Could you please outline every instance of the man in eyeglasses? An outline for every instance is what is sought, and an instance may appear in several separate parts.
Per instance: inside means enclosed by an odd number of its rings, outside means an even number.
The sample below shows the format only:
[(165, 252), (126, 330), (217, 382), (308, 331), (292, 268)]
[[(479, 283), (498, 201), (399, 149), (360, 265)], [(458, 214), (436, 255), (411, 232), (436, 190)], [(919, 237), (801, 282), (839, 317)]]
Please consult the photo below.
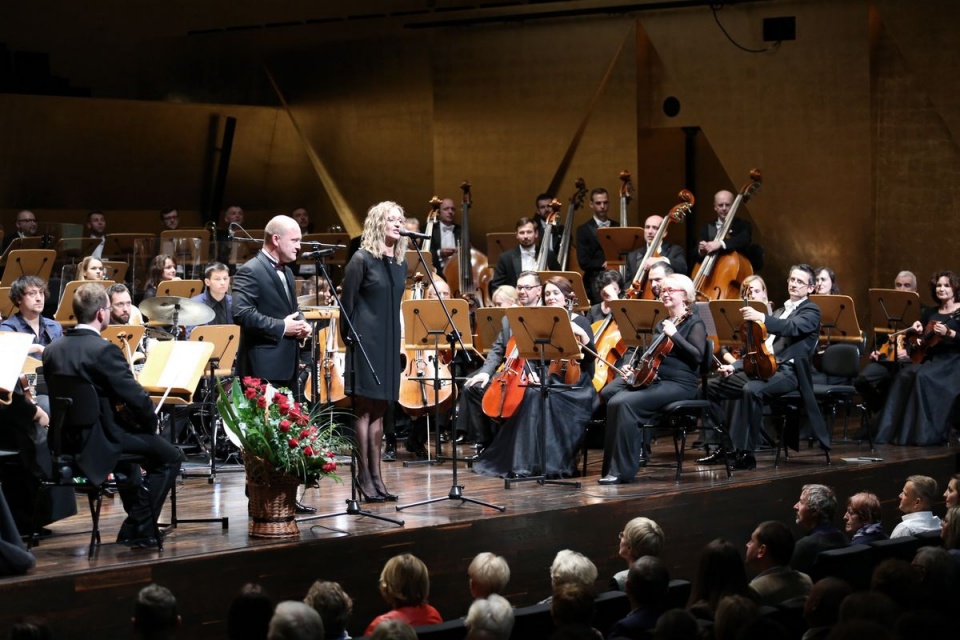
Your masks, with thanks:
[(32, 211), (26, 210), (21, 210), (17, 215), (15, 232), (4, 238), (2, 252), (5, 252), (15, 239), (32, 237), (37, 235), (38, 225), (36, 216)]
[[(743, 371), (743, 360), (718, 367), (721, 377), (710, 382), (708, 392), (710, 399), (717, 402), (726, 400), (728, 434), (736, 453), (733, 465), (735, 469), (752, 469), (756, 467), (754, 452), (759, 444), (764, 404), (769, 400), (799, 389), (803, 399), (807, 416), (822, 448), (829, 451), (830, 439), (812, 391), (810, 359), (818, 343), (820, 322), (820, 309), (808, 297), (814, 290), (815, 274), (808, 264), (799, 264), (792, 267), (787, 281), (789, 300), (772, 314), (765, 314), (747, 306), (741, 309), (743, 320), (764, 323), (769, 336), (768, 344), (776, 358), (777, 365), (776, 372), (768, 380), (752, 379)], [(723, 460), (723, 450), (719, 449), (713, 455), (697, 460), (698, 464), (714, 464)]]

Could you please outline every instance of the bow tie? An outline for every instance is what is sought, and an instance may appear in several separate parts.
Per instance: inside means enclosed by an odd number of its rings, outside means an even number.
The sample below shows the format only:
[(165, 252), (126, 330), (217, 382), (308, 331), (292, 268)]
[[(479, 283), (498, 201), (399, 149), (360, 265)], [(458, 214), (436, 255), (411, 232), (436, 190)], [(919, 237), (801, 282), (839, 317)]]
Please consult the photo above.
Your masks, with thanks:
[(284, 272), (284, 264), (278, 262), (267, 256), (267, 259), (271, 266), (279, 272)]
[(610, 226), (610, 222), (611, 221), (608, 220), (600, 222), (598, 220), (597, 224), (598, 228), (606, 228)]

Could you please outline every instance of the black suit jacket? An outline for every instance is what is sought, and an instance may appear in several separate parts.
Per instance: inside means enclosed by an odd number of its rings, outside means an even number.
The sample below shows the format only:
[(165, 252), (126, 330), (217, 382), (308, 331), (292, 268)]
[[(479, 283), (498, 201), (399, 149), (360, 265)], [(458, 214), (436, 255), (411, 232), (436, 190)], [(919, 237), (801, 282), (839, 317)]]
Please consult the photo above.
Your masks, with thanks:
[[(661, 256), (668, 259), (668, 261), (675, 273), (686, 275), (688, 274), (688, 267), (683, 248), (678, 245), (669, 243), (663, 242), (661, 246)], [(627, 278), (633, 278), (639, 268), (639, 264), (646, 252), (646, 247), (639, 248), (629, 253), (627, 259)]]
[[(735, 217), (727, 234), (723, 240), (726, 246), (726, 251), (732, 251), (745, 252), (752, 242), (752, 228), (750, 223), (743, 218)], [(718, 233), (715, 220), (701, 227), (700, 234), (700, 241), (713, 241)]]
[[(432, 231), (430, 249), (435, 270), (442, 273), (440, 266), (440, 259), (438, 253), (441, 248), (441, 225), (438, 221), (434, 226)], [(454, 226), (454, 236), (457, 243), (461, 243), (461, 235), (462, 227), (456, 223)]]
[[(576, 251), (578, 263), (584, 272), (601, 270), (606, 259), (597, 237), (598, 224), (593, 216), (587, 221), (576, 228)], [(617, 222), (611, 221), (610, 227), (620, 227)]]
[[(121, 453), (120, 438), (124, 431), (155, 433), (158, 423), (153, 404), (144, 388), (135, 379), (120, 349), (94, 332), (86, 329), (73, 329), (44, 349), (43, 356), (44, 375), (48, 380), (57, 375), (76, 377), (92, 384), (96, 390), (100, 403), (100, 420), (81, 439), (77, 462), (92, 484), (101, 484), (115, 467)], [(127, 419), (121, 419), (115, 407), (123, 405), (136, 426)]]
[[(491, 295), (499, 286), (504, 285), (516, 286), (517, 279), (522, 271), (522, 261), (520, 247), (517, 246), (501, 254), (498, 259), (493, 276), (490, 283), (489, 290)], [(547, 270), (559, 271), (560, 267), (555, 254), (552, 250), (548, 252), (547, 261)], [(539, 244), (537, 247), (537, 254), (539, 258)]]
[(284, 335), (284, 318), (297, 311), (296, 299), (290, 297), (295, 290), (293, 275), (289, 267), (285, 267), (283, 272), (287, 287), (283, 287), (275, 268), (261, 251), (239, 268), (233, 280), (233, 310), (234, 320), (241, 328), (237, 360), (237, 375), (256, 377), (278, 383), (289, 384), (294, 378), (298, 366), (299, 344), (296, 338)]

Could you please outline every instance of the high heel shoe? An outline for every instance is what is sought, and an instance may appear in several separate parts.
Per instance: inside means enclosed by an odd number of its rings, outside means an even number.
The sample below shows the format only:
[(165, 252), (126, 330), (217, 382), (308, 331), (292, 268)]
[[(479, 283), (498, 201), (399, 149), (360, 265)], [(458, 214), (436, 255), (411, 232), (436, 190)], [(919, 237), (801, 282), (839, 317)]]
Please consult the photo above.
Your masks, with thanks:
[(370, 492), (369, 494), (363, 489), (358, 479), (354, 479), (354, 485), (362, 500), (366, 503), (381, 503), (385, 501), (385, 497), (380, 495), (379, 493)]
[(382, 500), (393, 502), (398, 501), (398, 495), (389, 493), (382, 481), (382, 479), (378, 479), (373, 482), (378, 496), (382, 498)]

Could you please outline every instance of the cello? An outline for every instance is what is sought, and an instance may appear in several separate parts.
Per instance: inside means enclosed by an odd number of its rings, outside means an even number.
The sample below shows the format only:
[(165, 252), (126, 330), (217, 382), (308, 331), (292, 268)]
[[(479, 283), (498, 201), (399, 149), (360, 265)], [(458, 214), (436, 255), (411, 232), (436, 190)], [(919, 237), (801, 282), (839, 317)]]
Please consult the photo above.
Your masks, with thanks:
[[(452, 384), (449, 369), (446, 364), (439, 364), (434, 350), (416, 349), (406, 351), (405, 355), (406, 363), (401, 377), (398, 402), (406, 413), (414, 418), (422, 416), (438, 405), (440, 410), (446, 410), (452, 402), (455, 388)], [(414, 282), (411, 286), (413, 300), (423, 300), (423, 274), (417, 272), (414, 277)], [(438, 376), (440, 381), (438, 388), (437, 383)]]
[[(739, 297), (740, 286), (744, 278), (753, 274), (753, 267), (743, 254), (734, 251), (724, 255), (714, 252), (707, 255), (694, 269), (694, 287), (700, 300), (734, 299)], [(715, 242), (722, 242), (729, 232), (738, 209), (741, 203), (750, 199), (762, 187), (762, 174), (758, 168), (750, 171), (750, 181), (742, 187), (714, 239)]]
[(557, 258), (560, 264), (561, 271), (566, 271), (569, 257), (571, 236), (572, 233), (575, 211), (582, 207), (587, 194), (587, 188), (583, 178), (578, 178), (575, 183), (576, 190), (570, 199), (564, 228), (559, 246)]
[(655, 237), (648, 247), (633, 277), (633, 281), (623, 296), (628, 299), (654, 299), (654, 292), (647, 282), (648, 270), (645, 263), (652, 257), (659, 256), (659, 249), (667, 230), (671, 222), (681, 222), (690, 211), (695, 203), (695, 198), (689, 190), (683, 189), (678, 196), (681, 202), (673, 207), (663, 219)]
[(616, 363), (626, 352), (626, 346), (623, 342), (619, 328), (613, 317), (613, 313), (609, 312), (606, 317), (593, 323), (591, 327), (593, 334), (596, 351), (595, 370), (592, 383), (597, 393), (615, 377)]
[(450, 286), (454, 297), (464, 298), (471, 302), (471, 306), (489, 306), (487, 291), (491, 277), (488, 271), (489, 263), (486, 255), (475, 249), (470, 245), (469, 226), (469, 213), (472, 205), (471, 186), (468, 181), (464, 181), (460, 187), (463, 192), (462, 203), (462, 217), (460, 246), (455, 255), (448, 261), (444, 271), (444, 278)]
[(511, 336), (506, 346), (505, 352), (509, 354), (498, 371), (492, 378), (483, 396), (482, 407), (484, 414), (494, 420), (503, 420), (512, 416), (523, 400), (526, 380), (526, 359), (520, 358), (515, 338)]
[[(319, 331), (318, 340), (324, 347), (324, 354), (318, 366), (319, 400), (321, 405), (331, 404), (343, 408), (351, 403), (345, 392), (344, 381), (345, 355), (339, 345), (338, 318), (331, 318), (329, 325)], [(304, 387), (304, 396), (309, 400), (313, 401), (312, 386), (313, 375), (307, 377)]]

